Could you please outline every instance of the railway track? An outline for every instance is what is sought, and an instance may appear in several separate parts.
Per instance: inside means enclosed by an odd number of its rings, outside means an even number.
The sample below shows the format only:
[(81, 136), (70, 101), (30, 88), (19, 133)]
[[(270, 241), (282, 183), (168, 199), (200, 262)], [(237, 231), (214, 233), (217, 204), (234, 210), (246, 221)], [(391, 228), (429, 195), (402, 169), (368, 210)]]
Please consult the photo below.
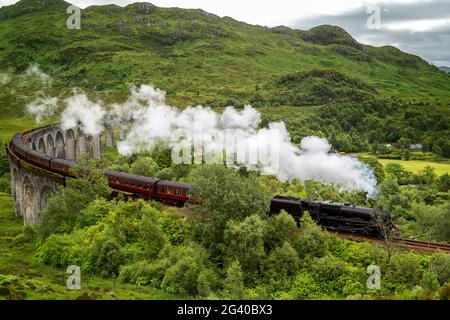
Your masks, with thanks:
[[(426, 252), (431, 253), (439, 250), (445, 252), (450, 253), (450, 244), (446, 244), (427, 241), (413, 239), (401, 238), (394, 238), (392, 241), (393, 246), (400, 248), (422, 252)], [(382, 245), (386, 242), (382, 239), (368, 236), (358, 235), (340, 232), (332, 232), (342, 238), (350, 240), (361, 241), (368, 241), (373, 243), (377, 243)]]
[(393, 242), (394, 244), (402, 247), (406, 247), (415, 250), (425, 252), (433, 252), (439, 250), (450, 253), (450, 244), (444, 244), (426, 241), (412, 239), (400, 238), (395, 238)]

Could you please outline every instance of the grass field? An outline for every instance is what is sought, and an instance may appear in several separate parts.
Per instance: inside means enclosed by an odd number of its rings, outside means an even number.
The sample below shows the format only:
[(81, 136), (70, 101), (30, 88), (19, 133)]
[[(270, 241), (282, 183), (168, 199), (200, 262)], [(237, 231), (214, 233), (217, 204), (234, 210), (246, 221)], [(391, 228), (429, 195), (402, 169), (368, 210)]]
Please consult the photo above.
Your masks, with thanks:
[(34, 243), (17, 242), (16, 238), (23, 230), (23, 219), (15, 216), (11, 195), (0, 193), (0, 245), (1, 249), (0, 254), (0, 299), (103, 299), (157, 299), (161, 300), (190, 298), (188, 297), (174, 296), (157, 289), (147, 286), (139, 286), (127, 284), (123, 284), (113, 280), (81, 275), (81, 290), (69, 290), (66, 286), (68, 275), (64, 269), (59, 269), (43, 265), (39, 260), (36, 254), (36, 247)]
[(31, 129), (38, 126), (35, 122), (33, 118), (29, 117), (22, 117), (18, 118), (14, 117), (0, 117), (0, 140), (4, 142), (9, 142), (13, 134), (19, 132)]
[(408, 160), (402, 160), (382, 159), (377, 160), (384, 166), (389, 163), (397, 163), (402, 165), (406, 170), (411, 172), (416, 173), (423, 169), (427, 166), (430, 166), (434, 168), (437, 175), (441, 175), (445, 173), (450, 173), (450, 164), (446, 163), (441, 163), (426, 161), (412, 160), (406, 161)]

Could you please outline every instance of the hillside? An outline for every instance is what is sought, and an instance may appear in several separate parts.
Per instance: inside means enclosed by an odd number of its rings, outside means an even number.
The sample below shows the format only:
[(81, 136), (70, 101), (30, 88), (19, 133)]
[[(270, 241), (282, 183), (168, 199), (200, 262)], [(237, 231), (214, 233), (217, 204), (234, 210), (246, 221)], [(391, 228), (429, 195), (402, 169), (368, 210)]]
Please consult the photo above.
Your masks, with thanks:
[[(270, 28), (246, 24), (227, 17), (221, 18), (203, 11), (172, 8), (160, 8), (147, 3), (137, 3), (122, 7), (113, 5), (91, 6), (81, 11), (81, 30), (69, 30), (66, 25), (68, 3), (61, 0), (22, 0), (14, 5), (0, 8), (0, 103), (4, 116), (0, 123), (3, 138), (29, 127), (30, 119), (15, 119), (26, 114), (24, 106), (41, 95), (58, 96), (71, 94), (73, 88), (80, 88), (107, 103), (126, 99), (131, 85), (150, 84), (167, 91), (168, 102), (179, 107), (198, 104), (221, 108), (230, 105), (240, 107), (248, 103), (259, 109), (263, 116), (263, 123), (281, 120), (285, 122), (295, 143), (308, 134), (326, 137), (339, 151), (350, 152), (370, 151), (379, 144), (396, 143), (402, 138), (407, 143), (422, 143), (425, 151), (431, 151), (439, 156), (450, 157), (449, 125), (450, 121), (450, 78), (442, 71), (419, 57), (404, 53), (393, 47), (375, 47), (360, 44), (341, 28), (328, 25), (317, 26), (309, 30), (295, 30), (282, 26)], [(28, 76), (29, 67), (36, 63), (51, 79)]]
[(442, 66), (438, 68), (447, 73), (450, 73), (450, 67)]
[[(80, 87), (88, 90), (126, 92), (130, 84), (150, 83), (167, 91), (170, 99), (182, 106), (197, 103), (225, 105), (230, 102), (237, 104), (251, 102), (259, 88), (266, 88), (268, 93), (267, 101), (271, 104), (309, 104), (349, 100), (347, 96), (356, 92), (357, 101), (364, 95), (378, 94), (385, 97), (395, 96), (410, 101), (450, 102), (450, 81), (439, 69), (416, 56), (404, 53), (393, 47), (373, 47), (360, 44), (341, 28), (327, 25), (323, 25), (304, 31), (281, 27), (270, 28), (251, 25), (228, 18), (221, 18), (203, 11), (172, 8), (160, 8), (150, 4), (137, 3), (122, 7), (111, 5), (89, 7), (82, 11), (81, 30), (68, 30), (66, 24), (68, 4), (61, 0), (23, 0), (14, 5), (0, 8), (0, 69), (20, 72), (26, 69), (32, 62), (37, 63), (63, 87)], [(340, 91), (322, 99), (278, 99), (280, 80), (301, 73), (320, 73), (325, 71), (351, 78)], [(318, 87), (328, 84), (317, 83), (317, 77), (305, 77), (295, 86), (294, 93), (301, 90), (303, 95), (313, 95), (327, 89)]]

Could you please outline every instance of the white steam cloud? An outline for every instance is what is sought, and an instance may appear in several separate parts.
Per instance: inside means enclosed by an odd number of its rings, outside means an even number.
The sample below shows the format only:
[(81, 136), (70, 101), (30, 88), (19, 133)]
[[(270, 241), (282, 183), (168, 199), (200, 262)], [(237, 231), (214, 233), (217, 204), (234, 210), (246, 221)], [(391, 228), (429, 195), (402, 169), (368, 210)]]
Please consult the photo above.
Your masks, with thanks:
[(5, 85), (9, 83), (11, 81), (11, 77), (8, 74), (4, 73), (0, 73), (0, 83), (1, 85)]
[(103, 120), (105, 116), (106, 112), (101, 105), (101, 102), (97, 103), (92, 102), (85, 94), (79, 93), (70, 97), (65, 100), (66, 107), (62, 114), (61, 127), (65, 130), (72, 128), (80, 124), (84, 132), (89, 135), (94, 135), (100, 133), (102, 129)]
[(35, 122), (40, 123), (44, 119), (49, 118), (55, 114), (58, 108), (58, 98), (54, 97), (40, 97), (29, 103), (26, 107), (27, 111), (35, 117)]
[[(203, 134), (203, 143), (207, 142), (208, 148), (213, 150), (219, 146), (219, 153), (225, 151), (228, 157), (229, 145), (216, 143), (216, 136), (225, 136), (229, 129), (237, 132), (238, 144), (261, 147), (272, 150), (275, 142), (279, 151), (277, 171), (273, 173), (281, 180), (297, 178), (301, 180), (316, 180), (326, 184), (335, 184), (346, 190), (362, 190), (373, 196), (375, 190), (376, 180), (371, 168), (354, 158), (329, 153), (331, 146), (326, 140), (316, 137), (307, 137), (302, 140), (300, 148), (294, 145), (283, 122), (270, 123), (267, 128), (257, 129), (262, 120), (259, 112), (250, 106), (245, 106), (243, 110), (237, 110), (229, 106), (220, 114), (207, 107), (199, 106), (187, 108), (183, 110), (167, 105), (165, 101), (165, 92), (146, 85), (131, 88), (131, 95), (125, 103), (112, 105), (108, 107), (102, 106), (102, 102), (91, 102), (85, 94), (77, 94), (65, 100), (66, 107), (62, 114), (62, 127), (66, 129), (80, 125), (85, 133), (93, 135), (101, 133), (105, 124), (110, 124), (127, 128), (126, 139), (118, 143), (118, 150), (123, 156), (151, 149), (160, 141), (166, 142), (169, 147), (174, 148), (173, 133), (177, 130), (185, 130), (194, 134), (186, 138), (189, 143), (195, 140), (195, 133), (200, 130)], [(271, 172), (263, 163), (246, 166), (252, 170), (260, 170), (264, 172)]]
[(43, 84), (48, 85), (46, 84), (51, 84), (51, 80), (52, 80), (50, 76), (42, 71), (39, 66), (40, 65), (33, 63), (35, 64), (31, 64), (26, 70), (25, 73), (29, 76), (33, 77), (37, 77)]

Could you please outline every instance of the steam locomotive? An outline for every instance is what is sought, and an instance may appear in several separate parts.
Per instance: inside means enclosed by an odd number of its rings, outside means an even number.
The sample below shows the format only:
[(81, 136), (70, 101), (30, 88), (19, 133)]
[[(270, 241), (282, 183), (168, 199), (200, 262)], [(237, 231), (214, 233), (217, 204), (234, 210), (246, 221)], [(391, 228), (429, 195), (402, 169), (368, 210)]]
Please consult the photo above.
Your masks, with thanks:
[[(384, 226), (393, 227), (390, 213), (363, 207), (356, 206), (349, 203), (340, 203), (329, 201), (319, 201), (280, 196), (276, 196), (271, 199), (270, 210), (269, 214), (277, 214), (283, 209), (298, 221), (307, 210), (313, 219), (319, 224), (328, 229), (356, 234), (361, 234), (382, 237)], [(190, 184), (164, 180), (108, 170), (103, 170), (111, 188), (117, 191), (123, 192), (135, 197), (139, 197), (149, 200), (151, 199), (176, 205), (182, 205), (189, 200)], [(19, 158), (28, 163), (41, 168), (58, 174), (64, 177), (73, 177), (70, 171), (71, 166), (75, 164), (74, 162), (49, 156), (31, 149), (25, 142), (26, 138), (21, 134), (15, 134), (7, 148), (9, 153), (15, 158)]]

